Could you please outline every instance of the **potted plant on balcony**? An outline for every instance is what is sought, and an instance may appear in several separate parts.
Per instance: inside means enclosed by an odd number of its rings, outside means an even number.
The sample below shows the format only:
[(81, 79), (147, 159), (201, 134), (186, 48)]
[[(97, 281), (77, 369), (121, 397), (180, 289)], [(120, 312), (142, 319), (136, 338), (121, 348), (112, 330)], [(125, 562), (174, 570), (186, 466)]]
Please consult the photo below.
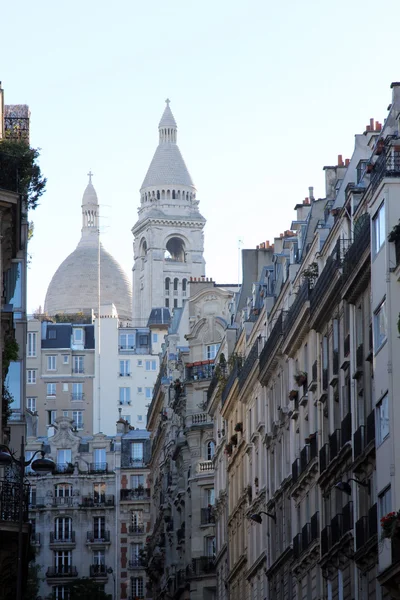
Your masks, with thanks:
[(391, 539), (395, 538), (398, 539), (400, 538), (400, 511), (393, 511), (382, 517), (380, 521), (382, 532), (382, 538), (386, 538)]
[(294, 375), (294, 380), (295, 378), (296, 383), (299, 387), (304, 386), (307, 384), (307, 373), (304, 371), (300, 371)]
[(238, 437), (236, 433), (231, 436), (231, 442), (233, 446), (237, 446), (238, 442)]
[(242, 422), (238, 422), (235, 426), (234, 430), (236, 431), (234, 432), (241, 432), (242, 434), (243, 430), (243, 424)]
[(298, 396), (298, 391), (296, 390), (291, 390), (289, 393), (289, 399), (294, 401), (297, 400)]

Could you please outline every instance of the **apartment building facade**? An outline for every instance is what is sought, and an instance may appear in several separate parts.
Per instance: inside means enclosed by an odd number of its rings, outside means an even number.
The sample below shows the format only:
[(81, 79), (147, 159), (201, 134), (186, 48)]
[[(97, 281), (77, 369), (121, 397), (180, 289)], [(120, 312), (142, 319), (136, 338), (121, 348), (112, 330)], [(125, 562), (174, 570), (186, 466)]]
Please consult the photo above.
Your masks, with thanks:
[[(230, 354), (228, 340), (220, 346), (226, 348), (227, 371), (225, 377), (214, 380), (208, 392), (208, 409), (214, 420), (217, 439), (215, 474), (220, 510), (216, 512), (217, 555), (221, 560), (217, 586), (222, 598), (337, 598), (398, 597), (400, 564), (397, 549), (397, 499), (396, 404), (394, 400), (398, 374), (394, 366), (399, 343), (398, 332), (399, 207), (398, 194), (399, 84), (392, 84), (393, 98), (384, 127), (372, 120), (363, 134), (356, 136), (353, 158), (326, 168), (326, 198), (317, 200), (311, 196), (295, 208), (297, 214), (288, 232), (275, 239), (271, 260), (272, 270), (267, 268), (252, 299), (255, 318), (250, 328), (243, 319)], [(387, 517), (382, 528), (380, 520), (394, 510), (395, 515)], [(256, 295), (262, 298), (260, 310)]]
[(212, 419), (205, 411), (207, 391), (215, 370), (215, 357), (229, 319), (229, 313), (235, 290), (216, 286), (213, 282), (202, 279), (190, 283), (190, 296), (182, 311), (174, 316), (166, 341), (166, 347), (148, 416), (148, 428), (151, 433), (152, 453), (149, 465), (151, 473), (152, 527), (147, 548), (149, 558), (148, 573), (151, 583), (151, 597), (155, 599), (164, 597), (206, 599), (216, 599), (215, 555), (215, 511), (214, 462), (215, 442)]
[(144, 546), (145, 528), (149, 513), (149, 494), (147, 485), (148, 433), (144, 430), (134, 430), (122, 419), (117, 422), (115, 435), (111, 437), (100, 433), (90, 436), (77, 435), (72, 418), (61, 416), (54, 421), (55, 434), (47, 438), (29, 438), (26, 453), (28, 459), (35, 451), (43, 448), (57, 466), (51, 475), (39, 476), (27, 468), (27, 476), (30, 483), (29, 516), (31, 527), (31, 543), (35, 550), (35, 563), (41, 567), (40, 595), (51, 600), (69, 600), (67, 583), (76, 579), (87, 578), (97, 582), (113, 598), (130, 600), (145, 597), (146, 582), (145, 565), (141, 551)]

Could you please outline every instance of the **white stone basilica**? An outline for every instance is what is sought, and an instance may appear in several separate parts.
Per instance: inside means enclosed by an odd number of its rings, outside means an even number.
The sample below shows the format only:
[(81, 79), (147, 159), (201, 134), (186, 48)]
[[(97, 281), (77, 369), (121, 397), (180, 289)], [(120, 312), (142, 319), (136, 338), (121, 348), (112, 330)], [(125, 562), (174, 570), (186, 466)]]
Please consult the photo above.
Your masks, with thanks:
[(190, 277), (201, 277), (205, 275), (205, 262), (203, 257), (204, 243), (203, 231), (206, 221), (199, 211), (195, 187), (177, 144), (177, 124), (169, 106), (169, 100), (166, 100), (166, 106), (159, 125), (159, 143), (143, 183), (140, 191), (141, 197), (138, 220), (132, 229), (134, 238), (133, 295), (133, 322), (136, 327), (146, 325), (152, 308), (166, 307), (171, 309), (182, 306), (183, 301), (188, 294), (187, 290)]

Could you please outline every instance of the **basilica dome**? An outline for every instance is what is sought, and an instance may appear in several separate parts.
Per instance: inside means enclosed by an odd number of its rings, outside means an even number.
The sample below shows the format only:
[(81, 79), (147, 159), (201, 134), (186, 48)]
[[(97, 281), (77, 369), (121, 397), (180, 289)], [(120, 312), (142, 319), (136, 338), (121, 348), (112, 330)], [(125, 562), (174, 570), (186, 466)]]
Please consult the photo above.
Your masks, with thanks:
[[(84, 193), (82, 203), (82, 234), (81, 239), (76, 248), (61, 264), (53, 276), (47, 291), (44, 308), (46, 313), (50, 316), (61, 313), (89, 312), (93, 309), (97, 313), (99, 301), (98, 294), (98, 259), (99, 245), (98, 204), (96, 192), (91, 182), (91, 175), (90, 180)], [(100, 304), (112, 304), (116, 306), (119, 317), (123, 319), (131, 319), (132, 311), (132, 293), (129, 279), (120, 265), (106, 249), (100, 243)]]

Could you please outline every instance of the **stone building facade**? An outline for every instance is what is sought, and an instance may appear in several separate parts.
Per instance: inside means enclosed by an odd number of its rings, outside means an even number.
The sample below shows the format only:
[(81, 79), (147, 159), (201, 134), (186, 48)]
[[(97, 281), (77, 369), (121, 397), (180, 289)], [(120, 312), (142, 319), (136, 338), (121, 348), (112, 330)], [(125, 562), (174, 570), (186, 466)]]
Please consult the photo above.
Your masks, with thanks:
[(89, 578), (99, 583), (112, 598), (131, 600), (145, 597), (146, 579), (143, 549), (149, 514), (148, 463), (149, 449), (149, 434), (145, 431), (134, 430), (122, 419), (117, 422), (115, 436), (107, 436), (100, 433), (93, 436), (80, 436), (74, 431), (72, 418), (60, 416), (54, 422), (55, 435), (47, 438), (28, 438), (27, 456), (44, 447), (47, 454), (56, 464), (56, 469), (51, 475), (39, 476), (27, 468), (27, 476), (30, 482), (29, 515), (31, 526), (31, 542), (36, 554), (35, 561), (41, 568), (40, 596), (53, 600), (68, 600), (66, 585), (77, 578)]
[(212, 281), (191, 281), (190, 289), (191, 293), (183, 309), (172, 323), (166, 341), (166, 348), (148, 417), (148, 428), (151, 433), (152, 453), (149, 466), (151, 471), (152, 523), (151, 535), (148, 542), (148, 573), (151, 585), (151, 596), (154, 600), (169, 597), (175, 598), (216, 599), (215, 556), (215, 508), (214, 463), (215, 442), (212, 419), (205, 411), (208, 387), (215, 370), (215, 357), (230, 318), (230, 308), (236, 290), (218, 287)]

